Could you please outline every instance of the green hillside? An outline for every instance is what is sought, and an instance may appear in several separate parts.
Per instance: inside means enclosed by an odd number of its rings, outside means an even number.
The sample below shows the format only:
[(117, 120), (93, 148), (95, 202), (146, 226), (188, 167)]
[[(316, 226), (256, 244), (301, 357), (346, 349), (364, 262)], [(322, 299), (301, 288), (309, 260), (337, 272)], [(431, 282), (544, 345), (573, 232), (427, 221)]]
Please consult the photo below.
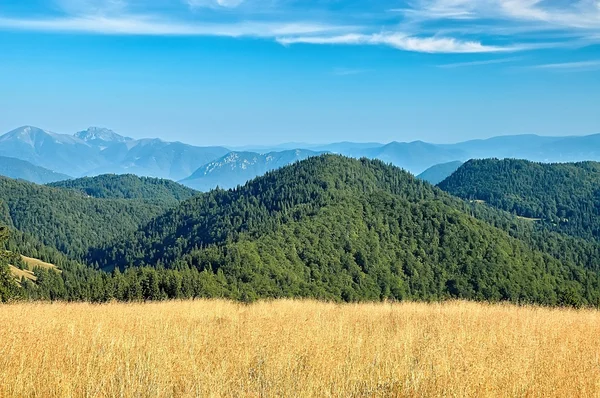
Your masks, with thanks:
[(21, 231), (32, 235), (45, 244), (56, 248), (74, 259), (81, 258), (90, 248), (134, 230), (154, 217), (162, 213), (171, 206), (140, 200), (110, 199), (96, 199), (76, 192), (0, 177), (0, 221)]
[[(238, 189), (227, 191), (214, 191), (191, 199), (154, 220), (135, 234), (93, 252), (88, 260), (106, 268), (150, 265), (173, 270), (200, 270), (204, 272), (206, 286), (213, 294), (236, 298), (279, 297), (297, 296), (339, 300), (422, 299), (459, 298), (520, 301), (553, 304), (572, 301), (594, 303), (598, 300), (598, 274), (570, 261), (560, 261), (533, 248), (535, 242), (527, 242), (512, 237), (508, 227), (503, 231), (469, 215), (469, 206), (460, 201), (396, 168), (378, 161), (356, 160), (327, 155), (301, 162), (267, 174)], [(528, 234), (517, 231), (513, 235)]]
[(164, 179), (144, 177), (139, 177), (131, 174), (125, 175), (120, 175), (108, 174), (95, 177), (88, 177), (48, 184), (53, 187), (70, 189), (75, 190), (95, 198), (130, 199), (141, 199), (169, 203), (176, 203), (180, 201), (188, 199), (197, 194), (195, 190), (186, 187), (173, 181)]
[(468, 200), (485, 202), (491, 206), (510, 212), (533, 222), (537, 222), (550, 229), (585, 238), (600, 238), (600, 163), (592, 162), (553, 164), (536, 163), (523, 160), (505, 159), (470, 160), (438, 186), (444, 190), (452, 194)]

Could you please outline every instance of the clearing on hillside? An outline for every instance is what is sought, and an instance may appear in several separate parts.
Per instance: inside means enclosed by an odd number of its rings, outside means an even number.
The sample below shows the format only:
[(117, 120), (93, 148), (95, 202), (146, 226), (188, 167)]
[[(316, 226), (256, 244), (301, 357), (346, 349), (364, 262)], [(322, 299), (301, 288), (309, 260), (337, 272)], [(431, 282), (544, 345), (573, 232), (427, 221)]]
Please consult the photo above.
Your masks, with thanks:
[(38, 267), (48, 269), (55, 269), (60, 272), (54, 264), (51, 264), (37, 259), (24, 256), (21, 256), (23, 260), (28, 266), (30, 270), (32, 270), (36, 267)]
[(9, 265), (10, 270), (14, 277), (19, 281), (23, 278), (27, 279), (33, 282), (37, 282), (37, 278), (33, 271), (36, 268), (52, 269), (59, 273), (63, 272), (53, 264), (42, 261), (31, 257), (21, 256), (23, 262), (27, 265), (27, 269), (21, 269), (16, 267), (12, 265)]
[(34, 282), (38, 279), (37, 278), (31, 270), (22, 270), (12, 265), (9, 265), (9, 268), (13, 276), (19, 281), (23, 278), (27, 279), (33, 282)]

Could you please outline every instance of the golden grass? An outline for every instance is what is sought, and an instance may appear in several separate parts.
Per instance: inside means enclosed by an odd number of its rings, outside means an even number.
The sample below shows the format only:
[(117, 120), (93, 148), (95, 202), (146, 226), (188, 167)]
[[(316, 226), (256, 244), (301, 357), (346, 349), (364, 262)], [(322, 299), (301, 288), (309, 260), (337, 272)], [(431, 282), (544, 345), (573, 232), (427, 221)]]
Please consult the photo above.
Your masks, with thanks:
[(9, 267), (10, 271), (15, 278), (19, 281), (23, 278), (28, 279), (31, 281), (36, 282), (37, 278), (32, 271), (28, 270), (22, 270), (12, 265), (9, 265)]
[(458, 302), (439, 304), (377, 304), (343, 305), (297, 301), (263, 302), (248, 306), (222, 301), (192, 301), (144, 304), (13, 304), (0, 307), (0, 397), (218, 397), (223, 396), (277, 397), (466, 396), (539, 397), (556, 396), (569, 397), (600, 396), (600, 313), (595, 311), (533, 308)]
[(37, 282), (37, 278), (34, 274), (33, 271), (36, 267), (48, 269), (52, 269), (59, 273), (63, 272), (53, 264), (41, 261), (41, 260), (24, 256), (21, 257), (27, 267), (27, 269), (22, 270), (12, 265), (9, 265), (9, 268), (13, 276), (19, 281), (23, 278), (25, 278), (33, 282)]
[(36, 267), (38, 267), (48, 269), (56, 269), (57, 267), (53, 264), (41, 261), (41, 260), (24, 256), (21, 256), (24, 262), (26, 263), (30, 270), (32, 270)]

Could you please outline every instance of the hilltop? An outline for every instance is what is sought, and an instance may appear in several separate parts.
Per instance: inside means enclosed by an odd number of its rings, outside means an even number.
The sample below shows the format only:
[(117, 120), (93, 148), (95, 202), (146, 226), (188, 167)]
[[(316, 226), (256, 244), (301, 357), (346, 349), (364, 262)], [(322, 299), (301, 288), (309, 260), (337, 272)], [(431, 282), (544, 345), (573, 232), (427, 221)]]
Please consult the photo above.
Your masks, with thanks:
[(144, 200), (106, 199), (91, 198), (79, 192), (0, 177), (0, 222), (33, 236), (44, 244), (55, 248), (75, 259), (81, 258), (90, 247), (136, 229), (143, 224), (167, 210), (171, 205)]
[(93, 177), (88, 177), (49, 184), (50, 187), (63, 188), (73, 190), (95, 198), (116, 199), (140, 199), (159, 202), (174, 203), (188, 199), (197, 194), (198, 192), (170, 180), (146, 177), (140, 177), (130, 174), (128, 175), (104, 175)]
[(549, 164), (510, 159), (486, 159), (468, 161), (448, 178), (439, 184), (440, 188), (454, 195), (467, 200), (484, 202), (491, 206), (501, 209), (530, 220), (539, 220), (545, 227), (579, 237), (600, 239), (600, 204), (597, 197), (600, 192), (600, 163), (592, 162)]

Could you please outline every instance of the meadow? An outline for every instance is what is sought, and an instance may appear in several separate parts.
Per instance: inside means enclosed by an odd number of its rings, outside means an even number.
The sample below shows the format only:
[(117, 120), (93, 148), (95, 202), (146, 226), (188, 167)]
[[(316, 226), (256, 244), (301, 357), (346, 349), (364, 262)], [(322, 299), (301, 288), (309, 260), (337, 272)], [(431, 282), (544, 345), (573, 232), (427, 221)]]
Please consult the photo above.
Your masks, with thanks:
[(420, 303), (342, 304), (281, 300), (247, 305), (225, 301), (194, 301), (122, 304), (19, 303), (0, 306), (0, 397), (291, 397), (464, 396), (545, 397), (549, 396), (588, 397), (600, 396), (600, 312), (590, 310), (556, 309), (456, 302), (429, 304)]

